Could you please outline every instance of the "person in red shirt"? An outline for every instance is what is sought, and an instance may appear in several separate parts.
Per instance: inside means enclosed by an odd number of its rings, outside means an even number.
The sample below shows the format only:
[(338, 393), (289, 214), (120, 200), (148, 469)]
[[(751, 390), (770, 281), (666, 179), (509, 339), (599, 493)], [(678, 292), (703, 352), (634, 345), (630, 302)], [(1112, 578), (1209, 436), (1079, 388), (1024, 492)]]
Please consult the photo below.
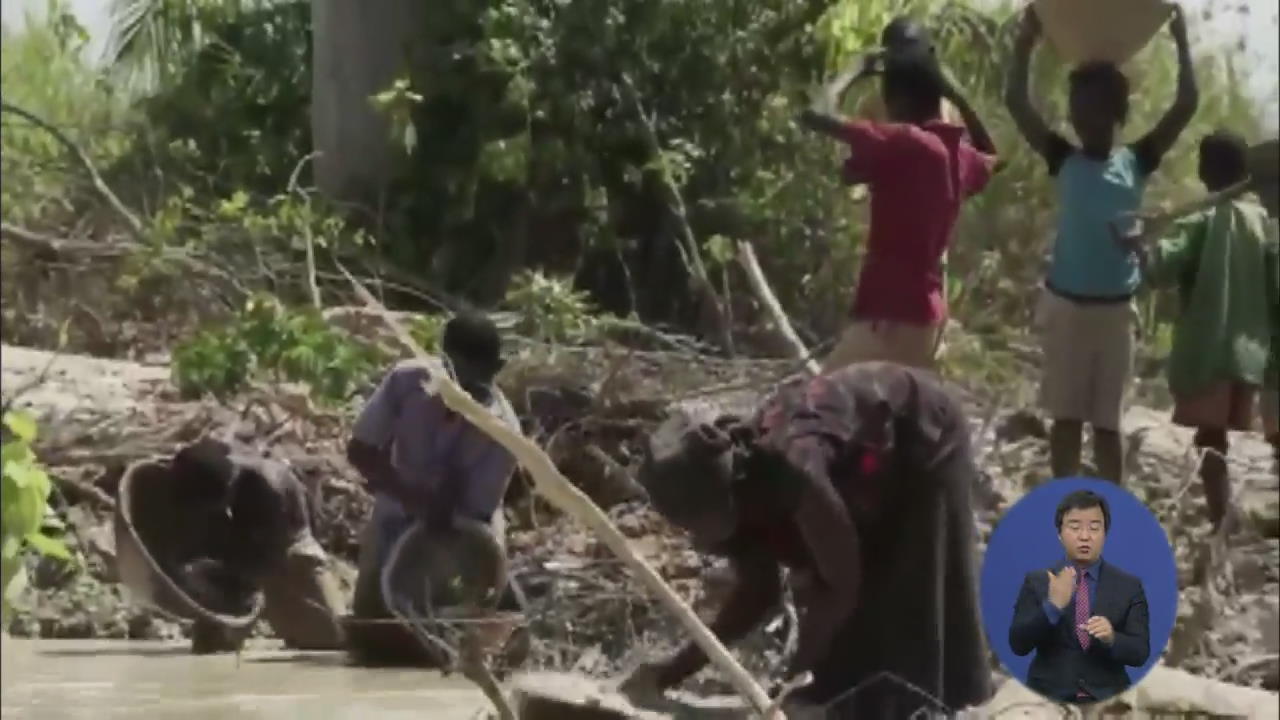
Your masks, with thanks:
[[(865, 257), (851, 311), (851, 322), (824, 363), (826, 372), (859, 361), (882, 360), (931, 369), (947, 310), (943, 292), (941, 262), (950, 240), (963, 200), (981, 191), (996, 170), (996, 148), (977, 114), (942, 71), (921, 30), (908, 24), (903, 45), (904, 28), (891, 25), (885, 32), (886, 52), (868, 54), (829, 84), (818, 103), (800, 115), (801, 125), (848, 144), (850, 152), (842, 171), (846, 184), (865, 184), (869, 187), (871, 216)], [(881, 93), (889, 122), (846, 119), (837, 112), (842, 96), (855, 81), (877, 74), (881, 75)], [(942, 99), (948, 100), (965, 120), (963, 128), (941, 119)]]

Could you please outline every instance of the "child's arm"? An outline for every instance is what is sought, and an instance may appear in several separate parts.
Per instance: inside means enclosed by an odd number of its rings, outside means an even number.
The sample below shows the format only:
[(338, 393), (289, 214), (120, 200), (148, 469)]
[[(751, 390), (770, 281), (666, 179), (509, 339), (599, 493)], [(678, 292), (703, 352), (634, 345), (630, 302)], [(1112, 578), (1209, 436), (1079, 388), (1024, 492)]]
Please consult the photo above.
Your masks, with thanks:
[(880, 58), (878, 52), (859, 57), (852, 67), (840, 74), (824, 87), (812, 105), (801, 112), (798, 121), (802, 127), (824, 134), (836, 139), (844, 139), (844, 130), (846, 122), (839, 112), (839, 108), (844, 95), (853, 83), (876, 72)]
[(1185, 276), (1186, 270), (1198, 265), (1208, 219), (1206, 214), (1202, 213), (1173, 222), (1172, 226), (1161, 223), (1147, 225), (1139, 217), (1128, 232), (1120, 232), (1114, 223), (1111, 225), (1116, 241), (1124, 249), (1139, 256), (1144, 278), (1153, 286), (1160, 287), (1175, 284)]
[(982, 120), (947, 72), (939, 66), (938, 72), (943, 90), (943, 96), (954, 105), (961, 115), (974, 148), (986, 155), (993, 156), (999, 155), (997, 149)]
[(1056, 174), (1056, 170), (1072, 148), (1058, 133), (1053, 132), (1033, 106), (1029, 91), (1029, 69), (1032, 52), (1041, 32), (1040, 21), (1033, 6), (1028, 6), (1024, 13), (1020, 32), (1014, 44), (1014, 53), (1005, 98), (1006, 105), (1019, 131), (1035, 152), (1043, 157), (1049, 165), (1051, 174)]
[(1198, 106), (1199, 96), (1188, 38), (1185, 17), (1181, 8), (1175, 4), (1169, 27), (1177, 48), (1179, 69), (1177, 93), (1173, 104), (1152, 130), (1135, 144), (1143, 173), (1148, 175), (1154, 172), (1194, 116)]

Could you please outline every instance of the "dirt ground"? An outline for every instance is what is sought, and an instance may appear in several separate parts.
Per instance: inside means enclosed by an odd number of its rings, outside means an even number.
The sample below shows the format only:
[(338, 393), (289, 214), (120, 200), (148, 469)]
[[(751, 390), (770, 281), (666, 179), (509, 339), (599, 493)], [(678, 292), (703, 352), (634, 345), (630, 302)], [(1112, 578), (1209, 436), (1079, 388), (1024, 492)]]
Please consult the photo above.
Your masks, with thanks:
[[(109, 504), (126, 465), (213, 431), (237, 433), (292, 463), (316, 491), (315, 525), (341, 579), (351, 586), (357, 533), (371, 502), (341, 452), (355, 407), (331, 413), (312, 407), (299, 387), (257, 387), (228, 405), (179, 399), (168, 381), (168, 367), (73, 356), (7, 346), (3, 348), (3, 393), (41, 419), (38, 453), (59, 482), (56, 504), (70, 522), (70, 540), (85, 560), (84, 572), (36, 561), (31, 586), (9, 629), (14, 636), (101, 638), (171, 638), (183, 636), (185, 627), (130, 603), (114, 580)], [(701, 610), (710, 610), (724, 585), (719, 566), (693, 552), (682, 537), (639, 503), (628, 473), (641, 438), (672, 402), (712, 402), (721, 407), (747, 408), (755, 394), (749, 385), (782, 376), (785, 363), (695, 363), (678, 354), (544, 351), (528, 348), (517, 353), (502, 382), (527, 427), (567, 475), (605, 506), (617, 524), (680, 593)], [(1280, 489), (1269, 447), (1256, 435), (1241, 435), (1232, 446), (1232, 468), (1248, 523), (1246, 531), (1212, 553), (1188, 433), (1167, 423), (1167, 412), (1135, 406), (1126, 418), (1132, 473), (1126, 485), (1158, 514), (1175, 547), (1182, 587), (1178, 623), (1163, 663), (1198, 676), (1276, 691), (1280, 683)], [(648, 653), (670, 647), (682, 634), (605, 547), (580, 526), (530, 497), (528, 482), (517, 476), (508, 499), (510, 550), (517, 574), (533, 604), (534, 668), (608, 676)], [(1034, 408), (1005, 407), (971, 398), (970, 414), (982, 472), (975, 511), (984, 544), (1002, 511), (1047, 476), (1047, 444)], [(793, 626), (784, 614), (751, 639), (738, 653), (751, 671), (769, 677), (778, 667)], [(705, 672), (692, 688), (724, 689)]]

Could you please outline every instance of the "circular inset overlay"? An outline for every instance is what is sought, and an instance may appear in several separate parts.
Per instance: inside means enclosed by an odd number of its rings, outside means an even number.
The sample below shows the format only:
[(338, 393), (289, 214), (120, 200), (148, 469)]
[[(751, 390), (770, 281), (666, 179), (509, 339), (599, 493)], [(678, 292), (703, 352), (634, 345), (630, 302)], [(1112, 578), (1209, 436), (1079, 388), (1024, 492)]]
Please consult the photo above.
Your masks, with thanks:
[[(1020, 498), (997, 523), (987, 546), (981, 574), (981, 610), (988, 641), (1007, 672), (1034, 691), (1053, 700), (1066, 701), (1062, 688), (1075, 688), (1076, 674), (1089, 671), (1092, 678), (1103, 677), (1122, 666), (1132, 686), (1157, 663), (1169, 640), (1177, 615), (1178, 583), (1176, 564), (1167, 534), (1150, 510), (1131, 493), (1112, 483), (1085, 477), (1049, 481)], [(1066, 607), (1047, 607), (1050, 571), (1060, 573), (1067, 566), (1086, 569), (1091, 604), (1081, 614), (1087, 619), (1101, 614), (1123, 627), (1111, 627), (1111, 645), (1102, 644), (1093, 636), (1077, 641), (1074, 590)], [(1145, 597), (1147, 653), (1142, 663), (1126, 663), (1141, 655), (1139, 611), (1131, 610)], [(1103, 527), (1101, 509), (1078, 491), (1090, 491), (1105, 500), (1110, 516), (1109, 527)], [(1068, 509), (1061, 533), (1054, 519), (1060, 508), (1072, 505), (1091, 506)], [(1073, 669), (1090, 662), (1096, 667), (1087, 671)], [(1035, 678), (1028, 680), (1035, 661)], [(1135, 580), (1142, 586), (1138, 597)], [(1059, 598), (1065, 597), (1060, 583)]]

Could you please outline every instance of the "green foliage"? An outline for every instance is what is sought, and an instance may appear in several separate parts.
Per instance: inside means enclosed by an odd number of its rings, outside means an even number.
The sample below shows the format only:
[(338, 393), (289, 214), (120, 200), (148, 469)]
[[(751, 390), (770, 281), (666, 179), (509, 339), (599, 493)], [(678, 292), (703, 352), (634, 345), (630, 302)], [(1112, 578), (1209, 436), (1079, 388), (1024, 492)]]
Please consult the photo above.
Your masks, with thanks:
[(592, 307), (585, 293), (573, 290), (572, 283), (562, 278), (548, 277), (540, 272), (526, 270), (517, 275), (506, 295), (504, 304), (520, 315), (517, 330), (526, 336), (548, 343), (579, 342), (596, 329), (596, 319), (592, 314)]
[(344, 402), (361, 390), (385, 365), (385, 358), (380, 351), (331, 326), (320, 313), (312, 308), (289, 309), (273, 296), (259, 295), (249, 299), (241, 313), (223, 327), (202, 332), (175, 350), (172, 364), (175, 384), (184, 395), (197, 396), (207, 393), (222, 398), (238, 390), (254, 377), (307, 384), (317, 401), (328, 404)]
[(184, 169), (187, 181), (199, 178), (221, 195), (241, 188), (269, 192), (282, 190), (298, 162), (310, 151), (310, 11), (308, 2), (217, 2), (190, 0), (125, 0), (117, 18), (113, 37), (117, 70), (126, 71), (125, 77), (145, 80), (148, 91), (141, 108), (147, 120), (143, 129), (155, 160), (169, 169)]
[(423, 96), (412, 91), (407, 76), (396, 79), (389, 89), (373, 96), (370, 100), (373, 107), (387, 117), (391, 130), (392, 139), (402, 143), (406, 152), (412, 154), (417, 145), (416, 129), (412, 121), (412, 113), (422, 102)]
[[(121, 127), (128, 103), (113, 93), (112, 85), (82, 62), (87, 35), (62, 2), (51, 1), (43, 21), (30, 14), (25, 31), (18, 35), (5, 30), (0, 45), (0, 85), (4, 86), (4, 101), (29, 111), (60, 129), (96, 162), (103, 165), (120, 157), (129, 146), (128, 133)], [(51, 134), (16, 117), (5, 115), (0, 131), (0, 202), (5, 220), (23, 224), (70, 216), (88, 201), (95, 200), (74, 157)]]
[(32, 448), (37, 434), (36, 422), (30, 416), (20, 412), (10, 411), (3, 415), (3, 443), (0, 455), (3, 488), (0, 492), (0, 588), (3, 592), (3, 614), (6, 625), (13, 600), (22, 592), (27, 582), (24, 555), (29, 551), (67, 561), (73, 558), (62, 541), (46, 532), (62, 525), (49, 509), (49, 499), (52, 489), (51, 479), (39, 463)]
[(408, 324), (408, 329), (411, 336), (418, 345), (427, 352), (437, 354), (441, 352), (443, 332), (447, 319), (444, 315), (434, 314), (424, 314), (414, 317)]

